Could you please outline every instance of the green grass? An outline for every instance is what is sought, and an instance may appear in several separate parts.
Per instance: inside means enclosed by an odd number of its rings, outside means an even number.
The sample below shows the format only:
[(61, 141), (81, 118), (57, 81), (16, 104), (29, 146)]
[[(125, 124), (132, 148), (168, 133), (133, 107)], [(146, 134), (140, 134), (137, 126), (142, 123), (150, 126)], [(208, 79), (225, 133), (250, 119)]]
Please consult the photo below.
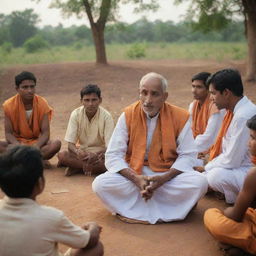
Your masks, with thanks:
[[(200, 43), (171, 43), (173, 44), (165, 43), (144, 43), (142, 44), (145, 49), (146, 56), (142, 59), (150, 60), (169, 59), (204, 59), (215, 60), (220, 62), (228, 59), (233, 60), (246, 59), (247, 47), (246, 42), (236, 43), (210, 42), (202, 42)], [(19, 64), (57, 63), (64, 62), (95, 61), (95, 51), (93, 46), (85, 46), (80, 49), (77, 49), (73, 46), (61, 46), (59, 47), (54, 47), (34, 53), (26, 53), (23, 48), (13, 48), (11, 52), (9, 53), (4, 52), (4, 50), (0, 48), (0, 67), (2, 68)], [(106, 45), (108, 59), (109, 61), (114, 60), (128, 60), (127, 52), (133, 44), (127, 44), (123, 45), (117, 44)]]

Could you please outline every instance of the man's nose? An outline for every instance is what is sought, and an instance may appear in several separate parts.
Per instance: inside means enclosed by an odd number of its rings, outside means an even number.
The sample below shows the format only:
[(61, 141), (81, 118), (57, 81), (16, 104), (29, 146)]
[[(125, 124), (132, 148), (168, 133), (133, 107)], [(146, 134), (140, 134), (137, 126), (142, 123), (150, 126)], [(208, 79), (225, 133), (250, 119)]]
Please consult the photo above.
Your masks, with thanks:
[(145, 98), (145, 103), (147, 103), (147, 104), (152, 102), (152, 97), (149, 93)]

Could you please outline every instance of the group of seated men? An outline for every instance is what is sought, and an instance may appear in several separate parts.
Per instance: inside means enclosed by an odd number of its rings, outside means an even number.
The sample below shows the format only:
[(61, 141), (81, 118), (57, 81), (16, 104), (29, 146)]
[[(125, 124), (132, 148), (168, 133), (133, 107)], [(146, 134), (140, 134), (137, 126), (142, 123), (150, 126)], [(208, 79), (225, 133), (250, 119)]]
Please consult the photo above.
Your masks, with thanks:
[[(31, 145), (40, 150), (45, 166), (49, 165), (47, 161), (58, 152), (58, 166), (66, 166), (65, 175), (68, 176), (81, 171), (88, 175), (93, 174), (101, 174), (94, 179), (92, 186), (93, 190), (109, 210), (114, 213), (122, 220), (129, 223), (155, 224), (156, 223), (183, 220), (203, 196), (210, 190), (220, 192), (224, 197), (227, 203), (234, 204), (240, 191), (244, 191), (243, 184), (248, 172), (253, 165), (253, 159), (248, 146), (250, 129), (254, 131), (256, 107), (243, 93), (243, 85), (239, 71), (232, 69), (224, 69), (212, 74), (204, 72), (195, 75), (192, 79), (192, 92), (194, 100), (189, 107), (189, 111), (167, 103), (168, 93), (168, 82), (162, 75), (155, 73), (149, 73), (142, 77), (139, 84), (139, 100), (124, 109), (115, 126), (110, 113), (99, 105), (102, 101), (100, 88), (96, 85), (87, 85), (80, 92), (82, 106), (72, 111), (64, 140), (68, 142), (68, 150), (60, 152), (61, 142), (57, 140), (49, 140), (52, 110), (45, 99), (35, 94), (36, 80), (35, 76), (29, 72), (23, 72), (15, 77), (17, 94), (3, 103), (5, 118), (5, 132), (6, 142), (0, 142), (0, 153), (21, 144)], [(250, 252), (256, 252), (256, 239), (255, 244), (245, 247), (236, 244), (234, 245)], [(207, 227), (213, 235), (214, 231), (210, 228), (212, 221), (206, 218), (209, 214), (204, 218)], [(218, 212), (211, 212), (211, 219), (219, 220)], [(248, 119), (253, 125), (247, 126)], [(241, 220), (242, 217), (236, 219), (226, 215), (235, 220)]]

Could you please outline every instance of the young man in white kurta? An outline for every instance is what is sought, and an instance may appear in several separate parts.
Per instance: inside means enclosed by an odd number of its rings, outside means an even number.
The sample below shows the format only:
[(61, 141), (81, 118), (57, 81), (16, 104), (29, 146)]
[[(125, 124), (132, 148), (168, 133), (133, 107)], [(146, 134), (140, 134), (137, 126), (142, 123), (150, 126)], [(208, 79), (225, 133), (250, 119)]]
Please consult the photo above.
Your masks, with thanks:
[(249, 130), (246, 125), (247, 120), (251, 118), (256, 112), (256, 106), (245, 96), (243, 96), (243, 87), (240, 74), (237, 70), (229, 69), (225, 69), (215, 73), (210, 79), (210, 90), (211, 96), (216, 105), (220, 109), (225, 109), (233, 112), (233, 117), (225, 135), (222, 139), (221, 151), (219, 155), (213, 159), (204, 167), (209, 185), (213, 190), (218, 191), (224, 194), (227, 203), (234, 203), (237, 196), (242, 187), (246, 175), (248, 171), (252, 166), (251, 158), (248, 147), (249, 135)]
[[(129, 139), (124, 112), (119, 119), (110, 141), (106, 154), (106, 159), (105, 164), (108, 171), (95, 179), (93, 183), (93, 189), (111, 212), (116, 213), (128, 218), (141, 221), (145, 221), (154, 225), (158, 221), (162, 221), (166, 222), (184, 219), (193, 207), (198, 201), (207, 192), (207, 183), (205, 177), (198, 173), (194, 172), (192, 167), (195, 163), (197, 154), (189, 122), (187, 121), (176, 141), (177, 145), (176, 151), (178, 156), (174, 164), (170, 166), (170, 170), (175, 169), (180, 173), (158, 187), (149, 197), (143, 197), (143, 191), (133, 182), (122, 174), (122, 171), (130, 168), (129, 164), (125, 161), (125, 157), (127, 150), (127, 143)], [(145, 159), (147, 159), (151, 142), (159, 116), (159, 111), (164, 102), (167, 97), (161, 102), (156, 103), (152, 100), (142, 96), (144, 90), (153, 95), (159, 93), (168, 95), (166, 91), (167, 83), (165, 79), (158, 74), (153, 73), (149, 73), (142, 78), (140, 83), (141, 105), (147, 117), (146, 121), (147, 129), (146, 148)], [(142, 178), (158, 177), (164, 175), (164, 173), (156, 173), (147, 166), (143, 166), (142, 171)]]

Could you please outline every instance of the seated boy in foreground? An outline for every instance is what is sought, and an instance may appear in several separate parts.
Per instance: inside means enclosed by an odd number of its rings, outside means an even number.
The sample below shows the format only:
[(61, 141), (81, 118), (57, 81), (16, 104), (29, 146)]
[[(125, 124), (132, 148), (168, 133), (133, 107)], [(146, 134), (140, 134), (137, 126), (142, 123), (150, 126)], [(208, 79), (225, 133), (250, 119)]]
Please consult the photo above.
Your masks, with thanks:
[(40, 205), (36, 203), (36, 197), (44, 190), (45, 182), (43, 174), (43, 166), (40, 151), (34, 147), (18, 145), (14, 147), (0, 156), (0, 186), (2, 190), (6, 195), (3, 200), (0, 200), (0, 255), (9, 256), (19, 255), (20, 256), (33, 256), (37, 255), (46, 256), (59, 256), (58, 247), (59, 242), (78, 249), (69, 249), (64, 256), (99, 256), (103, 255), (103, 247), (99, 239), (101, 228), (96, 223), (92, 222), (87, 223), (81, 228), (73, 224), (61, 211), (54, 208)]
[[(244, 182), (243, 188), (238, 195), (235, 205), (224, 210), (224, 212), (215, 208), (213, 209), (209, 209), (205, 212), (204, 219), (205, 226), (212, 235), (215, 238), (222, 243), (221, 247), (231, 255), (243, 255), (244, 251), (248, 252), (256, 256), (256, 210), (250, 207), (256, 198), (256, 169), (254, 166), (248, 173)], [(256, 115), (247, 121), (247, 125), (250, 130), (250, 135), (249, 148), (252, 156), (256, 157)]]

